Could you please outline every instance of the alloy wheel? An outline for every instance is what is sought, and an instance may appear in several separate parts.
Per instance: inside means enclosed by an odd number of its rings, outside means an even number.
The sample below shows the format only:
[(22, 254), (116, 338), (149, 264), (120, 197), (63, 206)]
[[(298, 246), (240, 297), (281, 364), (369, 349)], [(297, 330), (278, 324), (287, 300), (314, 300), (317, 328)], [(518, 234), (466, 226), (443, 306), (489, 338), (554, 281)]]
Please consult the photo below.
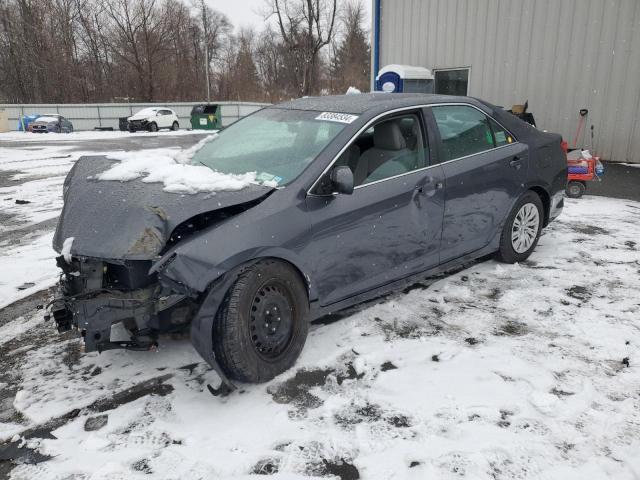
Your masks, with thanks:
[(538, 209), (533, 203), (526, 203), (520, 208), (513, 221), (511, 236), (511, 241), (513, 249), (518, 253), (523, 253), (529, 250), (535, 242), (538, 234), (540, 223), (540, 217)]

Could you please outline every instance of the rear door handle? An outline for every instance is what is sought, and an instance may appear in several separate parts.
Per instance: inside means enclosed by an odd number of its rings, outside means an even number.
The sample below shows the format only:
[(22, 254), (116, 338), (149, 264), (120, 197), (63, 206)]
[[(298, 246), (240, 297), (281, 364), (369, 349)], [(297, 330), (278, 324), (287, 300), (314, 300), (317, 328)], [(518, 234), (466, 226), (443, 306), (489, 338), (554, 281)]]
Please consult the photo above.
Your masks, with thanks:
[(510, 166), (517, 169), (520, 169), (522, 165), (521, 166), (522, 157), (518, 156), (515, 156), (509, 163)]

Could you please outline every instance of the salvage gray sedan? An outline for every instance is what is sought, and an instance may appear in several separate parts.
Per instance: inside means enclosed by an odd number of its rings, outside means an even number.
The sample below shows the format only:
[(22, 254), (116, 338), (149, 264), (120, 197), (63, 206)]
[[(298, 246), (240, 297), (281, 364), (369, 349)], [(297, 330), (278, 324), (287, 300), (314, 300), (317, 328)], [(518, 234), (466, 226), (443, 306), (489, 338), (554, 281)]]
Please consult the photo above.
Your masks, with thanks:
[(311, 320), (490, 254), (507, 263), (525, 260), (533, 251), (543, 228), (561, 212), (567, 175), (560, 136), (539, 131), (501, 109), (473, 98), (410, 94), (367, 94), (301, 99), (264, 109), (230, 126), (195, 154), (192, 162), (225, 174), (256, 172), (256, 182), (240, 190), (184, 195), (166, 192), (159, 183), (94, 181), (114, 162), (101, 156), (80, 159), (65, 180), (64, 207), (53, 242), (63, 274), (60, 294), (50, 309), (60, 331), (76, 328), (84, 338), (87, 351), (116, 348), (149, 349), (156, 345), (159, 332), (190, 326), (193, 346), (232, 389), (230, 380), (265, 382), (292, 366), (302, 350)]

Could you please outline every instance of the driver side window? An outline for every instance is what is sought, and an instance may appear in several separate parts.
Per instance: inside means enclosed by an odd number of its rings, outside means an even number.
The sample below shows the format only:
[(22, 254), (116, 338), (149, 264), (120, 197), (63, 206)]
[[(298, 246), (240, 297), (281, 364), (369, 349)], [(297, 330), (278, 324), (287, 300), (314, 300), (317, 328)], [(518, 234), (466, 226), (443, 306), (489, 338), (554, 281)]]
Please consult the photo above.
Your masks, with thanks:
[[(368, 184), (414, 171), (428, 166), (428, 152), (425, 144), (423, 132), (419, 118), (414, 112), (380, 120), (357, 137), (335, 162), (333, 168), (340, 166), (349, 166), (354, 176), (354, 187)], [(331, 194), (330, 171), (320, 182), (316, 190), (317, 194)]]

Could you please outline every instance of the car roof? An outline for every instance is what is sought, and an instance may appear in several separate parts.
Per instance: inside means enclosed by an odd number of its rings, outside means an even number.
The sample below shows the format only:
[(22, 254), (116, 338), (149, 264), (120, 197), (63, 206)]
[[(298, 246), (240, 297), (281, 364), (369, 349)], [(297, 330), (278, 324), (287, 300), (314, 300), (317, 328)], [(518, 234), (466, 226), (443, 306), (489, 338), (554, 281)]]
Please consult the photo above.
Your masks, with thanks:
[(345, 95), (310, 97), (306, 97), (279, 104), (270, 108), (288, 109), (356, 114), (362, 114), (369, 111), (382, 112), (398, 108), (432, 104), (449, 103), (469, 103), (473, 105), (487, 107), (477, 100), (470, 97), (415, 93), (368, 93)]

